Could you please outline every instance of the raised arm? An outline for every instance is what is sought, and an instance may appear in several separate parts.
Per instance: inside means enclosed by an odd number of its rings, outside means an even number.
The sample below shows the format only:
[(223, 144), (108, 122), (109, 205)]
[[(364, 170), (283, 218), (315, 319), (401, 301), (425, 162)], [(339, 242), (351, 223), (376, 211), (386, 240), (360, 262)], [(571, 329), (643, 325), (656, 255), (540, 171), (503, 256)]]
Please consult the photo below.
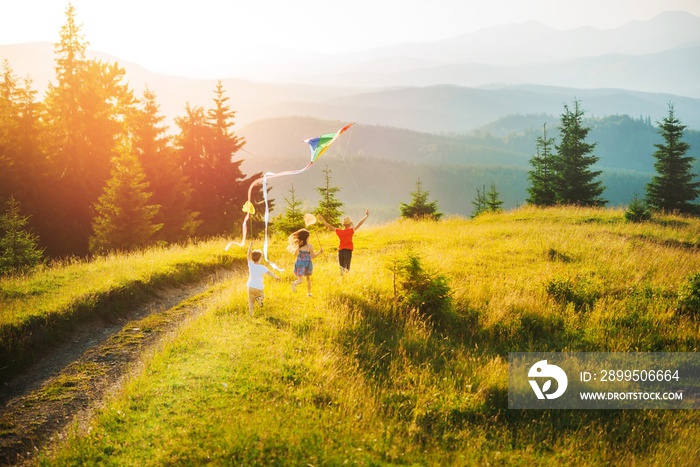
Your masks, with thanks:
[(354, 228), (355, 231), (359, 229), (363, 224), (365, 222), (369, 215), (369, 210), (366, 210), (365, 215), (356, 225)]
[(251, 254), (253, 245), (253, 241), (251, 241), (249, 245), (247, 255), (247, 259), (248, 261), (252, 261), (252, 259)]
[(328, 223), (327, 222), (320, 213), (316, 217), (324, 226), (331, 230), (336, 230), (336, 227), (333, 226)]

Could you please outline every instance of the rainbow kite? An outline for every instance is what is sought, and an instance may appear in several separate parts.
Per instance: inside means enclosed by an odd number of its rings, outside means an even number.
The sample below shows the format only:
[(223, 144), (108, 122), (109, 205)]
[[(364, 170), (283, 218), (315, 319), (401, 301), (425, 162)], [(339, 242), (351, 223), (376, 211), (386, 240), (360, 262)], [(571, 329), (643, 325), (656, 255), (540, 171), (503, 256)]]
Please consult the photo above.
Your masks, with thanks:
[(265, 225), (265, 234), (263, 250), (265, 260), (276, 270), (283, 271), (274, 264), (268, 260), (268, 234), (269, 212), (267, 185), (268, 179), (284, 176), (292, 175), (296, 175), (304, 172), (310, 168), (316, 160), (321, 157), (335, 140), (343, 133), (351, 127), (354, 123), (350, 123), (335, 133), (322, 135), (318, 137), (307, 139), (303, 141), (308, 144), (311, 150), (311, 157), (309, 163), (304, 167), (297, 170), (285, 171), (277, 173), (267, 172), (261, 177), (252, 182), (248, 190), (248, 198), (241, 210), (246, 213), (242, 227), (242, 239), (240, 243), (230, 242), (225, 248), (226, 251), (233, 245), (244, 246), (247, 238), (247, 224), (251, 215), (255, 214), (255, 208), (251, 201), (253, 188), (262, 183), (262, 189), (265, 205), (265, 213), (264, 217)]

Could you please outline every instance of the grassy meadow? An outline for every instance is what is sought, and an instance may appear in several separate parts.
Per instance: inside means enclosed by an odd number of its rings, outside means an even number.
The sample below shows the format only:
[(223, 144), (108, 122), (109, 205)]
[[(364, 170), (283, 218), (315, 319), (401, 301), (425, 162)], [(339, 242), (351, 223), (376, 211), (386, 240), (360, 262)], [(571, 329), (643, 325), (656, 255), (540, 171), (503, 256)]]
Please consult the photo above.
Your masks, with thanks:
[[(521, 208), (510, 212), (436, 222), (399, 221), (376, 227), (363, 227), (356, 235), (352, 271), (341, 280), (334, 254), (338, 239), (327, 231), (310, 237), (328, 253), (315, 259), (312, 298), (301, 285), (295, 295), (290, 288), (293, 257), (284, 251), (286, 240), (280, 237), (271, 242), (270, 259), (286, 269), (279, 283), (267, 277), (265, 306), (248, 317), (245, 266), (229, 282), (217, 285), (207, 299), (204, 311), (143, 356), (143, 364), (85, 425), (78, 426), (38, 458), (39, 465), (341, 465), (563, 465), (695, 465), (700, 455), (700, 415), (695, 411), (633, 410), (507, 410), (507, 355), (512, 351), (697, 351), (700, 344), (700, 280), (700, 220), (665, 216), (640, 224), (625, 223), (622, 210)], [(245, 248), (228, 251), (232, 261), (245, 258)]]

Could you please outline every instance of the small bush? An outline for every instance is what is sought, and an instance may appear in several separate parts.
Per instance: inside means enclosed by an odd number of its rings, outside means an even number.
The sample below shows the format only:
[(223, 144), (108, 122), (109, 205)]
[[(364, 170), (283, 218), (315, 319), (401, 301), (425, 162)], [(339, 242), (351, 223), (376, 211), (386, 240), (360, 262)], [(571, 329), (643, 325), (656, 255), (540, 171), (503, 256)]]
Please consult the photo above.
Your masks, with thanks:
[(694, 318), (700, 318), (700, 273), (697, 273), (690, 276), (685, 284), (681, 286), (678, 292), (678, 304), (677, 308), (680, 313), (688, 315)]
[(451, 290), (444, 275), (432, 274), (424, 270), (419, 258), (411, 253), (405, 259), (399, 261), (395, 268), (395, 275), (397, 282), (397, 298), (400, 304), (409, 309), (415, 309), (423, 316), (439, 321), (445, 311), (449, 310), (451, 303)]
[(632, 222), (642, 222), (651, 219), (651, 212), (646, 203), (638, 198), (637, 194), (635, 194), (633, 199), (628, 206), (624, 214), (626, 220)]
[(547, 282), (545, 286), (547, 293), (552, 299), (558, 303), (563, 304), (571, 303), (577, 311), (591, 309), (600, 295), (591, 284), (586, 281), (574, 281), (568, 278), (563, 279), (553, 278)]

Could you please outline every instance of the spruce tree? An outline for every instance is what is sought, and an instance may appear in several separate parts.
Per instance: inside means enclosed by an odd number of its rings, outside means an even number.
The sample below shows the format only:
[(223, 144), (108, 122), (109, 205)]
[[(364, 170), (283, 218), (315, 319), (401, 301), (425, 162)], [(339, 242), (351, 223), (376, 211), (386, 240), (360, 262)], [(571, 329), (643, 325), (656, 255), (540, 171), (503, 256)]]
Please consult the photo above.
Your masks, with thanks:
[(52, 174), (56, 179), (49, 181), (54, 188), (51, 210), (56, 230), (49, 235), (54, 254), (87, 254), (93, 214), (92, 208), (110, 175), (111, 160), (116, 155), (116, 142), (123, 138), (126, 131), (125, 122), (134, 105), (133, 94), (124, 80), (125, 70), (116, 65), (87, 59), (86, 54), (88, 44), (81, 32), (82, 26), (77, 23), (75, 7), (69, 3), (66, 12), (66, 20), (60, 31), (60, 41), (55, 45), (56, 81), (49, 84), (44, 103), (45, 112), (43, 116), (47, 131), (46, 140), (48, 156), (52, 163)]
[(486, 195), (486, 190), (484, 185), (481, 190), (477, 187), (476, 191), (477, 191), (475, 199), (472, 202), (474, 209), (472, 213), (471, 218), (475, 218), (476, 217), (487, 210)]
[(486, 205), (489, 212), (499, 212), (503, 210), (502, 207), (504, 203), (500, 198), (500, 193), (497, 191), (495, 183), (492, 183), (489, 191), (486, 195)]
[(0, 79), (0, 199), (7, 199), (11, 197), (21, 203), (23, 213), (29, 213), (30, 223), (40, 236), (49, 229), (50, 221), (44, 208), (56, 194), (52, 192), (52, 186), (47, 181), (49, 163), (42, 148), (44, 141), (41, 124), (40, 112), (41, 104), (36, 101), (36, 91), (32, 89), (30, 78), (20, 79), (16, 77), (7, 60), (3, 64)]
[(500, 193), (497, 191), (495, 183), (492, 183), (488, 192), (483, 185), (481, 190), (477, 187), (477, 194), (475, 200), (471, 202), (475, 208), (470, 218), (474, 218), (482, 213), (487, 212), (499, 212), (503, 210), (501, 206), (505, 203), (500, 198)]
[(166, 135), (167, 129), (163, 124), (165, 118), (160, 113), (155, 93), (146, 88), (140, 105), (130, 120), (133, 138), (133, 147), (145, 174), (153, 195), (150, 202), (161, 206), (154, 220), (155, 223), (162, 223), (163, 227), (156, 235), (156, 239), (171, 242), (182, 241), (194, 235), (195, 229), (201, 222), (197, 220), (198, 212), (192, 212), (191, 206), (192, 186), (181, 168), (177, 163), (174, 150), (170, 144), (170, 138)]
[(288, 234), (305, 227), (304, 215), (301, 208), (303, 201), (296, 197), (296, 194), (293, 183), (289, 193), (289, 197), (283, 195), (286, 205), (285, 212), (276, 219), (274, 223), (275, 230)]
[[(206, 157), (208, 161), (210, 171), (207, 175), (204, 190), (196, 193), (203, 216), (209, 226), (202, 225), (202, 233), (214, 234), (230, 232), (235, 223), (242, 221), (244, 214), (240, 210), (247, 198), (248, 183), (241, 169), (242, 159), (234, 159), (235, 154), (244, 146), (245, 141), (234, 133), (233, 129), (236, 112), (231, 109), (228, 97), (221, 81), (218, 81), (214, 91), (214, 107), (207, 111), (207, 122), (212, 131), (209, 139), (206, 143)], [(256, 211), (265, 212), (258, 204)]]
[[(247, 177), (241, 171), (242, 159), (235, 160), (235, 156), (245, 143), (244, 139), (238, 137), (233, 131), (235, 112), (231, 108), (221, 82), (218, 82), (214, 92), (214, 107), (206, 111), (201, 107), (186, 106), (186, 115), (175, 119), (176, 124), (180, 127), (180, 133), (176, 140), (178, 155), (184, 173), (188, 176), (193, 188), (192, 203), (193, 210), (199, 212), (199, 218), (202, 222), (197, 231), (199, 235), (216, 235), (230, 232), (238, 222), (242, 221), (244, 214), (241, 209), (247, 199), (247, 190), (252, 180), (261, 177), (261, 172)], [(252, 201), (256, 210), (253, 220), (261, 221), (264, 211), (264, 202), (262, 198), (262, 186), (256, 187)], [(268, 205), (270, 209), (274, 206), (274, 200), (268, 198)]]
[(654, 166), (657, 172), (646, 188), (646, 201), (653, 209), (688, 214), (700, 214), (700, 206), (692, 203), (700, 194), (700, 182), (693, 182), (695, 175), (690, 172), (695, 158), (686, 155), (690, 148), (689, 143), (682, 141), (683, 133), (686, 128), (675, 115), (673, 104), (669, 104), (668, 114), (659, 125), (659, 134), (665, 139), (663, 144), (655, 144), (656, 150), (653, 155), (656, 160)]
[(21, 214), (20, 204), (11, 196), (6, 204), (6, 213), (0, 217), (0, 274), (5, 274), (27, 270), (33, 268), (42, 261), (43, 252), (38, 247), (39, 237), (27, 230), (28, 218)]
[(561, 115), (560, 138), (560, 144), (555, 147), (557, 151), (555, 167), (557, 174), (557, 201), (562, 204), (586, 206), (602, 206), (607, 202), (600, 197), (604, 189), (601, 181), (594, 180), (603, 172), (591, 170), (591, 166), (599, 160), (598, 156), (591, 155), (595, 147), (595, 143), (586, 143), (586, 137), (591, 129), (583, 124), (582, 120), (584, 113), (580, 106), (580, 101), (575, 100), (573, 111), (565, 104), (565, 112)]
[(125, 144), (117, 157), (113, 161), (111, 176), (103, 192), (95, 206), (98, 215), (93, 219), (93, 228), (94, 234), (90, 239), (90, 249), (92, 253), (114, 250), (130, 250), (148, 245), (152, 240), (155, 233), (162, 228), (162, 224), (154, 224), (153, 219), (157, 213), (160, 206), (149, 204), (149, 200), (152, 195), (148, 190), (148, 184), (145, 180), (145, 176), (136, 156), (131, 151), (129, 145)]
[(340, 188), (331, 185), (331, 176), (332, 170), (326, 165), (323, 171), (324, 179), (324, 185), (315, 189), (321, 196), (318, 206), (314, 211), (314, 214), (319, 214), (331, 225), (336, 225), (340, 224), (340, 219), (343, 213), (340, 209), (344, 204), (336, 198), (336, 194), (340, 191)]
[(625, 219), (631, 222), (642, 222), (651, 219), (651, 213), (647, 205), (644, 201), (639, 199), (639, 198), (636, 192), (633, 198), (628, 205), (624, 213)]
[(543, 126), (543, 135), (536, 138), (536, 155), (532, 157), (529, 161), (533, 169), (527, 173), (530, 181), (530, 186), (527, 190), (530, 195), (526, 202), (539, 206), (551, 206), (555, 205), (557, 200), (556, 189), (557, 174), (555, 170), (555, 155), (552, 150), (554, 143), (554, 138), (547, 137), (546, 122)]
[(416, 183), (416, 190), (411, 193), (412, 200), (410, 204), (401, 203), (400, 208), (402, 217), (407, 218), (420, 220), (425, 219), (439, 220), (443, 214), (438, 211), (437, 201), (428, 202), (429, 192), (422, 189), (422, 183), (420, 179)]

